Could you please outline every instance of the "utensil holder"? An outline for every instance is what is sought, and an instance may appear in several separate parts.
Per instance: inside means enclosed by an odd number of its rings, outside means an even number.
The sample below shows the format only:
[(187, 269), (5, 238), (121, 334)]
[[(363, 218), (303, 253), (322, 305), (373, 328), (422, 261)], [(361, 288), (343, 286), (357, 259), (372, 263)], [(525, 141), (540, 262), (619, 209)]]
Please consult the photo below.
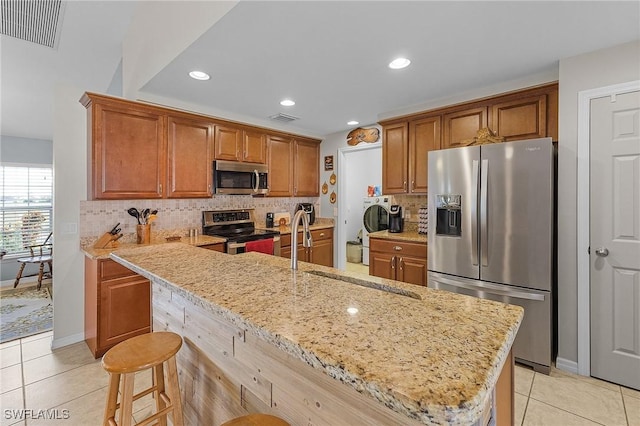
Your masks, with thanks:
[(151, 236), (151, 225), (149, 224), (144, 224), (142, 225), (136, 225), (137, 244), (150, 244)]

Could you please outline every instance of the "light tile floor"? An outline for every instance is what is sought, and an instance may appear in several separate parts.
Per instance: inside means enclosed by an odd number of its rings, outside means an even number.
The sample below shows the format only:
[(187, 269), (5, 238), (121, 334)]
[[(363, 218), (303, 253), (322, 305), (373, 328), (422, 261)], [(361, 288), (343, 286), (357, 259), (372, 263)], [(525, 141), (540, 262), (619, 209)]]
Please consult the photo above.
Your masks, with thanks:
[[(108, 377), (101, 367), (100, 360), (95, 360), (83, 342), (52, 351), (50, 347), (53, 333), (49, 332), (0, 345), (0, 405), (2, 409), (0, 425), (48, 425), (81, 426), (100, 425), (106, 396)], [(528, 368), (516, 365), (515, 386), (516, 425), (568, 426), (573, 425), (617, 425), (640, 426), (640, 392), (589, 377), (578, 376), (553, 368), (549, 376), (534, 372)], [(134, 409), (134, 418), (144, 418), (152, 408), (152, 397), (148, 396), (136, 402)], [(36, 418), (41, 410), (53, 409), (48, 412), (59, 419), (24, 419), (24, 408), (28, 414)], [(138, 391), (150, 383), (150, 375), (143, 372), (136, 384)]]
[[(52, 331), (26, 338), (5, 343), (0, 345), (0, 404), (1, 410), (0, 425), (45, 425), (88, 426), (101, 424), (107, 394), (108, 375), (102, 368), (100, 360), (95, 359), (84, 342), (51, 351)], [(149, 414), (152, 407), (153, 401), (150, 395), (134, 402), (134, 418), (139, 420)], [(138, 391), (151, 384), (151, 372), (140, 372), (135, 383)]]

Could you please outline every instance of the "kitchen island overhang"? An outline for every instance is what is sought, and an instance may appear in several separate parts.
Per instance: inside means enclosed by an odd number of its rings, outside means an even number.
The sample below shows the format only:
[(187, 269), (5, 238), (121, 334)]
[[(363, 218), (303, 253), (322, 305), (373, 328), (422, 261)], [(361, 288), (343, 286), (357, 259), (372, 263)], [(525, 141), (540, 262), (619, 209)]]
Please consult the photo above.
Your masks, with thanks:
[[(315, 424), (331, 424), (330, 404), (309, 405), (306, 412), (289, 400), (295, 399), (296, 388), (308, 388), (312, 394), (302, 398), (302, 405), (319, 397), (322, 390), (301, 382), (324, 382), (332, 392), (344, 391), (346, 396), (337, 401), (344, 412), (360, 413), (363, 425), (367, 417), (408, 424), (481, 424), (493, 399), (493, 392), (504, 364), (510, 359), (510, 349), (522, 318), (522, 308), (373, 277), (364, 277), (302, 262), (298, 271), (289, 270), (287, 259), (253, 253), (233, 257), (176, 243), (155, 247), (140, 247), (114, 252), (110, 257), (149, 279), (153, 284), (154, 327), (171, 329), (185, 336), (187, 359), (179, 357), (185, 362), (183, 380), (189, 375), (188, 387), (203, 387), (204, 377), (195, 385), (198, 368), (193, 359), (207, 359), (209, 374), (226, 376), (226, 391), (240, 393), (223, 398), (224, 393), (218, 393), (218, 407), (216, 422), (243, 410), (267, 410), (296, 424), (301, 420)], [(187, 405), (192, 406), (196, 419), (202, 421), (202, 396), (183, 390)], [(295, 364), (294, 373), (303, 375), (297, 380), (289, 379), (282, 368), (268, 369), (281, 358), (283, 365)], [(250, 352), (265, 352), (239, 364), (251, 371), (245, 372), (232, 360)], [(221, 331), (217, 337), (197, 324), (207, 321)]]

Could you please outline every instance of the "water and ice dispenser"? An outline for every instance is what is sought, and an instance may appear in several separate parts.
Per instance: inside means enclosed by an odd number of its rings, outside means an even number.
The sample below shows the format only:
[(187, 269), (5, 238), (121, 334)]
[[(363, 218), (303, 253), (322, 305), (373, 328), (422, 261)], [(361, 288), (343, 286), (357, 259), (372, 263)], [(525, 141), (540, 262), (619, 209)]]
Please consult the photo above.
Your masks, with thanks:
[(462, 211), (461, 210), (461, 195), (449, 194), (443, 195), (436, 195), (435, 199), (436, 203), (436, 235), (453, 236), (461, 236)]

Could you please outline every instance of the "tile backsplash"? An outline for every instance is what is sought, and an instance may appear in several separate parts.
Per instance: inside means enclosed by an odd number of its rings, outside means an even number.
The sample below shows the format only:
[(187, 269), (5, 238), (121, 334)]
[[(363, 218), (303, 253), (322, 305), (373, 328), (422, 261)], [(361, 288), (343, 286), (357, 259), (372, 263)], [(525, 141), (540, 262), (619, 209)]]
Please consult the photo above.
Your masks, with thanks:
[(313, 197), (308, 198), (264, 197), (264, 198), (240, 195), (220, 195), (209, 199), (196, 199), (122, 200), (80, 201), (80, 238), (98, 237), (112, 228), (118, 221), (124, 234), (135, 233), (136, 219), (128, 214), (127, 210), (132, 207), (142, 210), (146, 208), (158, 210), (157, 218), (153, 225), (154, 230), (184, 230), (187, 236), (189, 228), (202, 228), (202, 210), (255, 209), (255, 220), (258, 225), (264, 225), (266, 212), (288, 212), (293, 216), (296, 205), (301, 202), (312, 203), (319, 212), (319, 198)]
[(394, 197), (394, 203), (402, 206), (405, 217), (405, 222), (419, 222), (419, 208), (427, 206), (427, 195), (415, 195), (395, 194)]

